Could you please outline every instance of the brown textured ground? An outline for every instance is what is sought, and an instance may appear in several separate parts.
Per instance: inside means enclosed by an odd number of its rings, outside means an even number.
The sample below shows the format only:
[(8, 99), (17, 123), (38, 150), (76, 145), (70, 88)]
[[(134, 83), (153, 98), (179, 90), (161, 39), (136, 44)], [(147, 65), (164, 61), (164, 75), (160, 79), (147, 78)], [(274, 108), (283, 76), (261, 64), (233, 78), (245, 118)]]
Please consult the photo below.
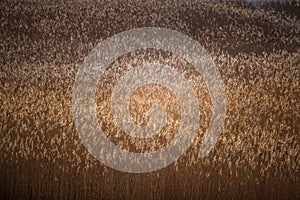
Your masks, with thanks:
[[(294, 10), (299, 9), (299, 4), (294, 3), (276, 10), (269, 7), (262, 8), (236, 3), (159, 3), (152, 1), (71, 1), (67, 4), (60, 1), (12, 1), (0, 2), (0, 134), (0, 195), (5, 199), (145, 199), (251, 198), (300, 199), (300, 160), (299, 156), (300, 126), (300, 36), (300, 24), (299, 17)], [(130, 174), (116, 171), (101, 164), (89, 154), (80, 141), (72, 120), (72, 88), (76, 72), (90, 50), (107, 37), (126, 30), (146, 26), (155, 26), (164, 27), (180, 31), (199, 41), (210, 53), (221, 73), (225, 86), (227, 98), (227, 110), (224, 131), (217, 145), (207, 157), (196, 161), (198, 143), (194, 145), (180, 160), (159, 171), (145, 174)], [(210, 102), (206, 88), (199, 74), (194, 74), (187, 63), (177, 62), (175, 57), (168, 54), (158, 58), (181, 70), (187, 70), (188, 78), (197, 94), (202, 112), (199, 139), (208, 127)], [(148, 53), (140, 52), (119, 59), (108, 71), (107, 76), (99, 85), (105, 85), (107, 90), (98, 93), (98, 109), (105, 111), (110, 92), (114, 82), (113, 67), (121, 68), (128, 64), (136, 62), (133, 58), (143, 61)], [(106, 134), (116, 143), (120, 142), (112, 136), (112, 119), (105, 116), (99, 116), (100, 123), (105, 124)], [(157, 58), (157, 52), (150, 52), (150, 60)], [(128, 148), (129, 140), (118, 145), (124, 148)], [(161, 146), (153, 140), (149, 148)], [(136, 92), (137, 98), (143, 99), (141, 90)], [(155, 89), (144, 88), (149, 93), (155, 93)], [(167, 97), (176, 101), (172, 95), (164, 91)], [(168, 125), (172, 128), (177, 127), (174, 121)], [(170, 108), (171, 115), (177, 110)], [(136, 144), (134, 150), (140, 150)], [(161, 102), (168, 107), (168, 102)]]

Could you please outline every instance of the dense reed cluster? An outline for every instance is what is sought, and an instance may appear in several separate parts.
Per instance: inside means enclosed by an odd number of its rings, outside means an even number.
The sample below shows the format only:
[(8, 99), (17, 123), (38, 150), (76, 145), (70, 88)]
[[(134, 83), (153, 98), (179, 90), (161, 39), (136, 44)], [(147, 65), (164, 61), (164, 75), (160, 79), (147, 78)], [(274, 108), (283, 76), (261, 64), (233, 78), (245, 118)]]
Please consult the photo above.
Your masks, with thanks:
[[(0, 151), (1, 160), (0, 193), (7, 198), (54, 198), (61, 199), (76, 198), (80, 199), (101, 198), (153, 198), (157, 199), (174, 198), (256, 198), (260, 197), (271, 198), (299, 198), (300, 176), (299, 178), (300, 162), (299, 154), (300, 110), (299, 102), (300, 96), (300, 23), (298, 15), (289, 15), (288, 11), (276, 13), (276, 8), (265, 8), (241, 3), (191, 2), (180, 1), (176, 3), (151, 1), (71, 1), (67, 3), (63, 1), (5, 1), (0, 4)], [(115, 34), (129, 29), (153, 26), (173, 29), (188, 35), (199, 42), (212, 57), (221, 74), (225, 85), (227, 111), (223, 132), (216, 146), (208, 156), (199, 160), (196, 153), (207, 130), (211, 113), (211, 104), (208, 90), (202, 78), (189, 63), (172, 53), (152, 50), (139, 51), (124, 55), (111, 65), (100, 81), (96, 96), (98, 120), (108, 138), (121, 148), (129, 151), (146, 152), (161, 148), (172, 140), (180, 124), (180, 108), (174, 95), (166, 88), (156, 85), (142, 87), (133, 95), (130, 109), (135, 122), (144, 126), (149, 120), (147, 111), (153, 103), (158, 103), (166, 108), (168, 115), (168, 122), (160, 134), (145, 140), (129, 137), (117, 126), (111, 114), (110, 106), (112, 89), (122, 75), (129, 69), (147, 62), (157, 62), (168, 65), (178, 70), (184, 76), (195, 91), (201, 113), (198, 136), (190, 149), (178, 161), (159, 171), (143, 174), (130, 174), (116, 171), (105, 166), (91, 156), (82, 143), (75, 129), (72, 113), (72, 90), (77, 70), (87, 55), (98, 43)], [(299, 4), (294, 2), (287, 5), (300, 8)]]

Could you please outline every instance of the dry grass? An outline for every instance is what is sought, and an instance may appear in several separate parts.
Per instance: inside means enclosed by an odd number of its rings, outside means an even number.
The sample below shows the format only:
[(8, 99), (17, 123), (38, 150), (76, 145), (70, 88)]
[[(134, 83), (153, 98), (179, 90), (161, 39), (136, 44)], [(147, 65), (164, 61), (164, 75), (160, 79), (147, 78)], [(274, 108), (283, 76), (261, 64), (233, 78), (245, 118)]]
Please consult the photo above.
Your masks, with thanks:
[[(59, 1), (42, 3), (38, 1), (22, 2), (11, 1), (0, 3), (0, 131), (1, 135), (0, 142), (0, 195), (7, 199), (96, 199), (100, 198), (115, 199), (143, 199), (248, 198), (300, 198), (299, 152), (300, 130), (300, 78), (299, 19), (281, 12), (275, 13), (266, 9), (254, 8), (236, 3), (158, 3), (154, 1), (141, 1), (85, 2), (65, 4)], [(144, 113), (152, 103), (159, 102), (168, 109), (168, 122), (161, 134), (145, 141), (132, 139), (117, 128), (110, 114), (110, 96), (112, 88), (120, 76), (130, 68), (147, 61), (158, 60), (175, 68), (185, 75), (197, 95), (201, 112), (201, 123), (198, 140), (178, 161), (159, 171), (143, 174), (128, 174), (105, 167), (89, 154), (82, 144), (75, 129), (72, 117), (72, 88), (76, 73), (85, 56), (97, 43), (114, 34), (129, 29), (144, 26), (158, 26), (174, 29), (187, 34), (201, 43), (208, 51), (213, 58), (221, 73), (225, 86), (227, 98), (227, 111), (224, 130), (217, 145), (205, 159), (197, 160), (197, 152), (203, 133), (207, 130), (210, 114), (210, 100), (206, 86), (199, 75), (184, 61), (171, 54), (152, 51), (137, 52), (123, 56), (110, 67), (99, 84), (97, 95), (98, 112), (106, 114), (98, 116), (99, 121), (108, 137), (122, 148), (134, 151), (147, 151), (159, 148), (171, 140), (180, 120), (178, 116), (178, 104), (171, 92), (158, 86), (142, 88), (132, 96), (131, 108), (132, 114), (137, 123), (144, 124), (149, 120)]]

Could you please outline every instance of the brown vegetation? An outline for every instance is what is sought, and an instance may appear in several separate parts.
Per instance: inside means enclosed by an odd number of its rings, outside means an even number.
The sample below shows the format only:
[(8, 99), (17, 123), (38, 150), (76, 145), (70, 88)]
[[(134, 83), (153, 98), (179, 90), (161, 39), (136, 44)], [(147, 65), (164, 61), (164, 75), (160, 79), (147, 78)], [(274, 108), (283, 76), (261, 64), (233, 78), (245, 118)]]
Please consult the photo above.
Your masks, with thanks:
[[(285, 12), (273, 12), (268, 8), (253, 7), (248, 5), (237, 3), (160, 3), (153, 1), (84, 1), (68, 3), (57, 1), (40, 2), (33, 1), (6, 1), (0, 3), (0, 135), (0, 195), (7, 199), (145, 199), (252, 198), (300, 198), (300, 160), (299, 156), (300, 108), (299, 104), (300, 94), (300, 23), (298, 18)], [(136, 97), (132, 99), (132, 114), (137, 123), (144, 124), (149, 120), (143, 111), (161, 95), (154, 92), (159, 90), (174, 103), (160, 101), (169, 111), (167, 127), (161, 135), (146, 141), (138, 141), (128, 138), (116, 127), (109, 113), (109, 106), (111, 90), (118, 78), (127, 68), (148, 60), (160, 60), (184, 73), (197, 95), (201, 112), (201, 124), (197, 141), (178, 161), (159, 171), (143, 174), (129, 174), (111, 169), (103, 165), (90, 155), (83, 145), (76, 131), (72, 117), (72, 89), (76, 73), (85, 56), (100, 42), (110, 36), (123, 31), (143, 26), (155, 26), (164, 27), (180, 31), (199, 41), (211, 55), (220, 71), (225, 85), (227, 100), (227, 111), (224, 130), (217, 145), (209, 155), (201, 160), (197, 160), (197, 149), (201, 143), (201, 137), (208, 127), (210, 112), (210, 99), (200, 74), (195, 73), (189, 64), (173, 55), (149, 50), (126, 55), (119, 59), (107, 70), (106, 75), (99, 83), (97, 98), (98, 111), (108, 115), (98, 115), (99, 122), (110, 139), (122, 148), (134, 151), (146, 151), (158, 148), (170, 140), (180, 120), (177, 116), (178, 110), (174, 96), (164, 88), (146, 87), (135, 93)], [(141, 107), (137, 103), (145, 100), (145, 95), (148, 103)], [(124, 137), (115, 138), (118, 132)]]

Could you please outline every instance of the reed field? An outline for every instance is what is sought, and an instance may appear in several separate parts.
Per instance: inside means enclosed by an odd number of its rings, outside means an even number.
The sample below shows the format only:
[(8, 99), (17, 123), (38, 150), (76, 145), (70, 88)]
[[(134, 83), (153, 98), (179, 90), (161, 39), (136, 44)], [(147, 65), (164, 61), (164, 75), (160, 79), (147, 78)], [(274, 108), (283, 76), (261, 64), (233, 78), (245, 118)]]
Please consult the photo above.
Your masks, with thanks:
[[(0, 2), (0, 191), (1, 199), (300, 199), (300, 17), (300, 3), (296, 1), (256, 4), (238, 1), (233, 2), (128, 0), (98, 1), (86, 0), (74, 1), (5, 0)], [(175, 30), (187, 35), (201, 44), (212, 58), (223, 79), (226, 95), (226, 113), (223, 131), (216, 145), (206, 157), (198, 160), (198, 150), (204, 135), (208, 128), (211, 114), (211, 100), (207, 87), (200, 74), (185, 60), (171, 53), (150, 49), (131, 52), (119, 58), (105, 71), (105, 75), (99, 81), (96, 96), (98, 121), (107, 137), (119, 148), (134, 152), (148, 152), (161, 148), (172, 140), (180, 125), (180, 110), (178, 101), (170, 90), (160, 85), (147, 85), (136, 90), (131, 99), (130, 108), (133, 121), (138, 124), (145, 125), (149, 122), (148, 109), (155, 103), (161, 104), (167, 110), (167, 123), (159, 134), (147, 139), (139, 139), (128, 136), (116, 124), (111, 113), (111, 100), (112, 90), (120, 78), (129, 69), (147, 62), (157, 62), (171, 66), (184, 76), (195, 92), (200, 110), (200, 126), (193, 144), (177, 161), (162, 169), (147, 173), (130, 173), (118, 171), (104, 165), (91, 155), (82, 143), (73, 121), (72, 92), (77, 71), (90, 51), (107, 38), (124, 31), (142, 27), (161, 27)]]

